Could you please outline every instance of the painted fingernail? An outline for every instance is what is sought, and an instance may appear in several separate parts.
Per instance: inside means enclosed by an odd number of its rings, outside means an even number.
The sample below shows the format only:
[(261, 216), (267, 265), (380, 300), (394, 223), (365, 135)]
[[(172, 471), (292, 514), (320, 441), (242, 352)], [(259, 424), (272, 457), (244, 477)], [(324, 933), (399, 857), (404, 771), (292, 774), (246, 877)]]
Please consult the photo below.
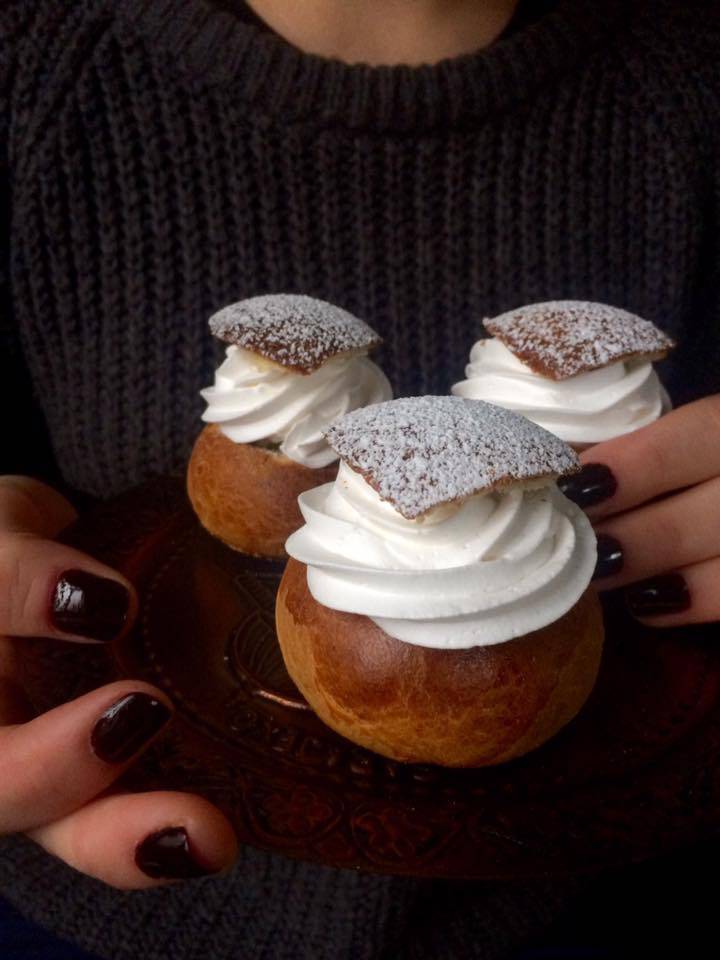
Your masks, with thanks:
[(582, 508), (594, 506), (610, 498), (616, 493), (618, 485), (615, 477), (610, 468), (602, 464), (587, 464), (576, 474), (558, 480), (558, 486), (565, 496)]
[(595, 580), (607, 578), (620, 573), (624, 565), (624, 556), (622, 546), (616, 538), (606, 534), (598, 534), (597, 539), (597, 561), (593, 577)]
[(93, 751), (103, 762), (116, 764), (128, 761), (146, 744), (159, 733), (171, 718), (171, 713), (165, 704), (148, 694), (139, 692), (128, 694), (104, 712), (95, 725), (91, 735), (91, 743)]
[(69, 570), (60, 575), (52, 595), (50, 619), (54, 627), (62, 632), (100, 641), (107, 642), (117, 637), (127, 622), (130, 606), (130, 595), (125, 586), (114, 580), (100, 577), (81, 570)]
[(202, 866), (194, 859), (190, 846), (188, 834), (184, 828), (169, 828), (150, 835), (136, 847), (135, 862), (139, 869), (148, 876), (154, 879), (192, 879), (210, 875), (217, 872)]
[(680, 574), (673, 573), (652, 578), (628, 587), (625, 592), (626, 600), (631, 613), (638, 618), (649, 618), (683, 612), (691, 607), (691, 597), (686, 581)]

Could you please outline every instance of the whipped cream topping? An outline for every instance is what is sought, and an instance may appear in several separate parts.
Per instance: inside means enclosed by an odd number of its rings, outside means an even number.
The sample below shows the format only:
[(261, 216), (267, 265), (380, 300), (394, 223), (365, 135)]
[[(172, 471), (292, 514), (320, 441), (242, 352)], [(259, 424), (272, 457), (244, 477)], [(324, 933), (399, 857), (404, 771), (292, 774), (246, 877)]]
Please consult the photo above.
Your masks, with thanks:
[(461, 503), (443, 504), (417, 520), (406, 520), (343, 461), (336, 481), (303, 493), (298, 500), (306, 524), (289, 538), (286, 548), (290, 556), (307, 565), (308, 588), (315, 600), (331, 609), (368, 616), (392, 637), (415, 645), (445, 649), (460, 649), (501, 643), (537, 630), (562, 617), (578, 600), (590, 582), (596, 561), (596, 537), (585, 514), (562, 495), (554, 482), (539, 489), (516, 488), (476, 495)]
[(561, 380), (551, 380), (534, 372), (497, 339), (485, 339), (477, 342), (472, 349), (465, 380), (453, 386), (452, 394), (467, 399), (482, 399), (518, 412), (572, 445), (582, 446), (601, 442), (640, 428), (658, 419), (670, 406), (670, 401), (650, 361), (621, 361)]
[(216, 372), (214, 385), (200, 392), (208, 405), (203, 417), (204, 422), (218, 424), (224, 435), (236, 443), (264, 442), (279, 445), (280, 451), (294, 461), (314, 469), (327, 466), (338, 457), (325, 441), (324, 432), (332, 420), (359, 407), (384, 401), (392, 398), (392, 389), (383, 372), (367, 356), (356, 354), (331, 358), (310, 374), (298, 373), (233, 344), (226, 351), (226, 359)]

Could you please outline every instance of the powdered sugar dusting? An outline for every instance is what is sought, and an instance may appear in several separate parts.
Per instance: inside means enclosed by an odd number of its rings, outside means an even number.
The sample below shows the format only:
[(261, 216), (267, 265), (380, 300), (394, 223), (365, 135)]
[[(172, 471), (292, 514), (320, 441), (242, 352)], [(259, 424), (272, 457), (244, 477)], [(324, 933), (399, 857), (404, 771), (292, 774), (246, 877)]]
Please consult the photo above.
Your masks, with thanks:
[(572, 449), (557, 437), (518, 414), (485, 402), (451, 397), (425, 397), (394, 400), (357, 410), (333, 421), (326, 434), (329, 444), (348, 465), (361, 474), (379, 494), (407, 519), (415, 519), (437, 506), (466, 498), (480, 492), (545, 478), (549, 480), (579, 470), (579, 461)]
[(622, 309), (599, 303), (576, 301), (559, 301), (529, 305), (484, 321), (486, 329), (535, 372), (554, 380), (561, 380), (623, 360), (645, 358), (649, 360), (662, 359), (675, 345), (674, 341), (652, 323)]
[(311, 373), (332, 357), (343, 354), (367, 352), (380, 344), (382, 340), (369, 325), (338, 306), (303, 295), (279, 294), (255, 297), (235, 303), (223, 309), (210, 318), (209, 324), (213, 335), (224, 341), (252, 351), (299, 373)]

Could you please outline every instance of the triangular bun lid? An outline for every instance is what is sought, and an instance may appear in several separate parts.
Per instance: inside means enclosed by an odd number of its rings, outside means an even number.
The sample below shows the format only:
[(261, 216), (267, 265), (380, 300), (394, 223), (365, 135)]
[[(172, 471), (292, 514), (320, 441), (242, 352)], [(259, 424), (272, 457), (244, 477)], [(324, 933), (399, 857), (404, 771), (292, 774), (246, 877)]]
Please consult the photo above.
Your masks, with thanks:
[(617, 362), (637, 359), (660, 360), (675, 346), (675, 342), (654, 324), (620, 308), (600, 303), (577, 301), (556, 301), (528, 305), (483, 321), (486, 330), (505, 345), (515, 356), (539, 375), (558, 381)]
[(463, 500), (478, 493), (552, 480), (579, 469), (578, 457), (566, 443), (521, 415), (485, 402), (454, 397), (426, 396), (389, 401), (354, 411), (335, 420), (326, 431), (327, 440), (338, 455), (405, 518), (416, 519), (439, 505)]
[(211, 333), (219, 339), (256, 353), (291, 370), (303, 374), (311, 373), (333, 357), (368, 352), (378, 346), (382, 341), (378, 334), (366, 323), (342, 308), (325, 301), (302, 295), (290, 294), (275, 294), (251, 298), (229, 305), (212, 316), (209, 322)]

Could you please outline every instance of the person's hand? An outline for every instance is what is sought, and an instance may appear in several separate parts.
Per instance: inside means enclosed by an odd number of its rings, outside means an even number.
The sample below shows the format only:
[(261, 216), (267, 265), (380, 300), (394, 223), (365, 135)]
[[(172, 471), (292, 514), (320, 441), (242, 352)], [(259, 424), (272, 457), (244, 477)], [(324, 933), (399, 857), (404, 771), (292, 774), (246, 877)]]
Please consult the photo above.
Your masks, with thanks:
[(566, 494), (587, 511), (598, 533), (598, 564), (595, 583), (601, 591), (626, 586), (626, 597), (631, 613), (639, 619), (660, 627), (720, 620), (720, 394), (679, 408), (647, 427), (620, 438), (594, 446), (582, 454), (583, 471), (559, 484)]
[(124, 681), (109, 685), (33, 719), (19, 682), (24, 637), (41, 636), (67, 642), (108, 642), (128, 627), (135, 613), (136, 601), (131, 585), (116, 572), (93, 559), (51, 539), (74, 518), (72, 508), (59, 494), (42, 484), (25, 478), (0, 477), (0, 835), (22, 832), (78, 870), (122, 889), (151, 887), (170, 879), (183, 879), (218, 872), (234, 862), (238, 845), (229, 823), (219, 811), (200, 797), (172, 792), (125, 795), (110, 792), (114, 781), (165, 727), (172, 717), (172, 705), (161, 692), (142, 682)]

